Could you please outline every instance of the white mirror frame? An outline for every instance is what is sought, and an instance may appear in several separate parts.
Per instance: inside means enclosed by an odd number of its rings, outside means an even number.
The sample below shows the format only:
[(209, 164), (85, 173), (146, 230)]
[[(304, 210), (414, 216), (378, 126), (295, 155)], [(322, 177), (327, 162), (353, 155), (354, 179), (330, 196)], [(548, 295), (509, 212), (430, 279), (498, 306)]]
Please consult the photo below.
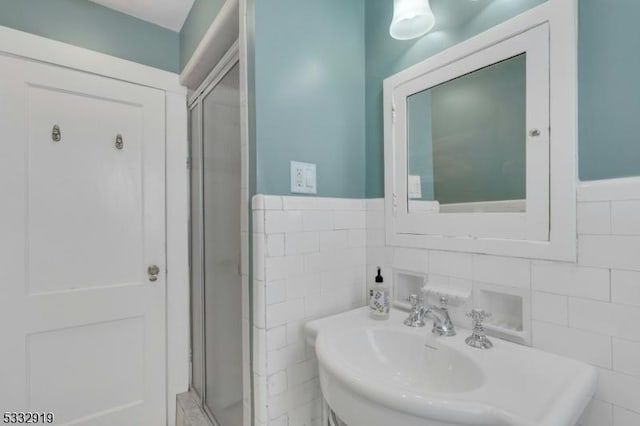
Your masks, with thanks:
[[(395, 224), (397, 232), (406, 234), (413, 233), (453, 237), (462, 236), (473, 238), (499, 238), (515, 240), (549, 241), (549, 24), (543, 24), (512, 37), (461, 58), (449, 64), (433, 69), (419, 65), (403, 72), (391, 90), (392, 106), (393, 140), (399, 142), (394, 144), (395, 172), (395, 192), (398, 203), (395, 210)], [(399, 202), (407, 199), (408, 188), (403, 177), (407, 175), (407, 145), (408, 135), (407, 131), (408, 123), (407, 101), (410, 96), (524, 53), (526, 56), (526, 129), (538, 129), (539, 136), (526, 138), (526, 210), (522, 212), (461, 212), (442, 214), (435, 212), (427, 216), (422, 212), (414, 211)], [(444, 208), (457, 206), (441, 205), (438, 211), (442, 212)], [(394, 76), (389, 79), (396, 81)]]
[[(577, 127), (577, 0), (548, 0), (547, 2), (485, 32), (384, 80), (385, 178), (385, 224), (387, 245), (400, 246), (572, 261), (576, 260), (576, 173)], [(451, 79), (523, 52), (527, 52), (527, 129), (540, 129), (541, 136), (527, 139), (527, 213), (457, 213), (409, 212), (407, 205), (407, 176), (406, 97)], [(531, 89), (547, 86), (550, 92), (541, 94)], [(548, 56), (548, 74), (546, 68), (544, 58)], [(534, 67), (542, 63), (543, 72)]]

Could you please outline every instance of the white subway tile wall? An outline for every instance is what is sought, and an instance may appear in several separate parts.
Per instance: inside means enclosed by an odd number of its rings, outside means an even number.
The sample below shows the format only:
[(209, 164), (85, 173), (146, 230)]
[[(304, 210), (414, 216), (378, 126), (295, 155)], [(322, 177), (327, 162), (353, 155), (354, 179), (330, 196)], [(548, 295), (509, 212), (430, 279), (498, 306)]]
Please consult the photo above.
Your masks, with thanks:
[(640, 414), (625, 409), (617, 406), (614, 406), (614, 426), (635, 426), (640, 425)]
[(305, 426), (320, 425), (322, 403), (315, 352), (304, 340), (303, 327), (307, 321), (356, 308), (365, 305), (365, 276), (367, 236), (366, 223), (366, 200), (359, 200), (304, 197), (256, 196), (253, 201), (254, 245), (253, 257), (254, 273), (254, 399), (256, 424), (272, 426)]
[[(384, 227), (384, 201), (380, 199), (363, 200), (260, 196), (254, 203), (254, 373), (256, 424), (274, 426), (318, 425), (321, 415), (321, 399), (314, 350), (306, 345), (302, 331), (306, 321), (364, 305), (367, 285), (373, 282), (376, 266), (381, 267), (386, 280), (392, 284), (394, 269), (426, 273), (440, 285), (468, 291), (477, 283), (510, 287), (531, 293), (532, 346), (592, 364), (599, 369), (599, 381), (596, 395), (577, 423), (582, 426), (640, 426), (640, 190), (620, 180), (621, 190), (616, 192), (617, 181), (605, 188), (598, 185), (582, 184), (578, 192), (578, 259), (576, 263), (548, 261), (386, 246)], [(454, 320), (463, 321), (463, 315), (452, 307)]]
[(640, 284), (640, 272), (624, 271), (611, 271), (611, 298), (614, 303), (635, 305), (640, 307)]
[[(615, 180), (605, 184), (581, 184), (578, 193), (578, 258), (576, 263), (560, 262), (387, 247), (384, 243), (384, 200), (367, 200), (367, 271), (371, 280), (371, 270), (378, 264), (389, 272), (394, 268), (424, 273), (450, 285), (456, 280), (467, 279), (474, 283), (498, 284), (531, 291), (532, 345), (540, 349), (580, 360), (596, 366), (599, 372), (599, 381), (596, 395), (579, 420), (580, 426), (640, 426), (640, 180)], [(462, 318), (460, 313), (453, 312), (455, 318)]]

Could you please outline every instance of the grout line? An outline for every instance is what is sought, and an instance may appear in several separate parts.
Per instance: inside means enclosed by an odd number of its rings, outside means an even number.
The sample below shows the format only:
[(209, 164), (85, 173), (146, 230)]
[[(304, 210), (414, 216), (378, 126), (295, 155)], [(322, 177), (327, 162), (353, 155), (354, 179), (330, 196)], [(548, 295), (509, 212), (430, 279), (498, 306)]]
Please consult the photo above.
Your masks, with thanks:
[(610, 352), (611, 366), (611, 370), (614, 371), (615, 371), (614, 360), (614, 348), (613, 350), (614, 342), (614, 338), (613, 336), (609, 336), (610, 344)]
[(608, 269), (609, 273), (609, 303), (613, 303), (613, 297), (612, 299), (613, 294), (612, 287), (612, 276), (613, 274), (612, 269)]
[[(640, 415), (640, 411), (638, 411), (625, 407), (615, 404), (612, 403), (611, 405), (614, 407), (617, 407), (626, 411), (628, 411), (637, 415)], [(615, 410), (614, 411), (615, 413)]]

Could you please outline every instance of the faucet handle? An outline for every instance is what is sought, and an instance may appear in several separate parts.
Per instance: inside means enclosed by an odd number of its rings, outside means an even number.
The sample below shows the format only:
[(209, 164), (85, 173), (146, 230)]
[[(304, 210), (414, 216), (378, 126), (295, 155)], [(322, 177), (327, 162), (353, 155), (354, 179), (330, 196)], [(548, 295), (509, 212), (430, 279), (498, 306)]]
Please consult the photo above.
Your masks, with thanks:
[(423, 298), (415, 294), (411, 294), (408, 299), (409, 302), (411, 306), (411, 309), (415, 309), (423, 302)]
[(473, 320), (473, 324), (472, 335), (465, 339), (465, 342), (470, 346), (481, 349), (488, 349), (493, 346), (492, 342), (487, 337), (482, 323), (487, 319), (491, 317), (491, 314), (486, 312), (482, 309), (473, 309), (465, 315)]
[(408, 318), (404, 322), (405, 325), (412, 327), (424, 327), (425, 325), (424, 317), (425, 313), (424, 308), (420, 306), (423, 302), (423, 299), (415, 294), (411, 294), (407, 300), (410, 302), (411, 306)]
[(448, 304), (449, 298), (449, 296), (448, 295), (442, 294), (439, 299), (441, 307), (446, 308)]
[(471, 311), (466, 313), (466, 316), (472, 319), (475, 326), (476, 324), (480, 325), (487, 319), (491, 318), (492, 315), (482, 309), (472, 309)]

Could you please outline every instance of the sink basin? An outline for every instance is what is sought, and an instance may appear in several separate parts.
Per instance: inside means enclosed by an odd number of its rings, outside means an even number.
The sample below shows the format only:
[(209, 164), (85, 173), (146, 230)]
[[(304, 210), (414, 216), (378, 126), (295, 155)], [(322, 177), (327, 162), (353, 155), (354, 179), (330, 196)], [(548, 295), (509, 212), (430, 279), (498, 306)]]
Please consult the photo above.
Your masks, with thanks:
[(322, 336), (319, 347), (325, 349), (322, 357), (339, 360), (343, 364), (339, 367), (349, 373), (366, 376), (375, 371), (375, 381), (409, 389), (421, 389), (431, 392), (468, 392), (478, 388), (483, 384), (484, 378), (482, 370), (469, 357), (454, 349), (443, 345), (435, 339), (428, 340), (407, 331), (376, 327), (363, 327), (347, 330), (341, 333), (329, 333)]
[(463, 342), (470, 331), (458, 328), (458, 336), (450, 337), (433, 336), (429, 327), (415, 329), (404, 325), (405, 312), (393, 310), (388, 322), (369, 319), (367, 307), (308, 323), (306, 329), (308, 342), (314, 345), (319, 363), (320, 382), (324, 397), (335, 413), (349, 426), (451, 426), (460, 425), (573, 426), (595, 391), (596, 373), (594, 368), (580, 362), (494, 338), (494, 347), (489, 350), (473, 349)]

